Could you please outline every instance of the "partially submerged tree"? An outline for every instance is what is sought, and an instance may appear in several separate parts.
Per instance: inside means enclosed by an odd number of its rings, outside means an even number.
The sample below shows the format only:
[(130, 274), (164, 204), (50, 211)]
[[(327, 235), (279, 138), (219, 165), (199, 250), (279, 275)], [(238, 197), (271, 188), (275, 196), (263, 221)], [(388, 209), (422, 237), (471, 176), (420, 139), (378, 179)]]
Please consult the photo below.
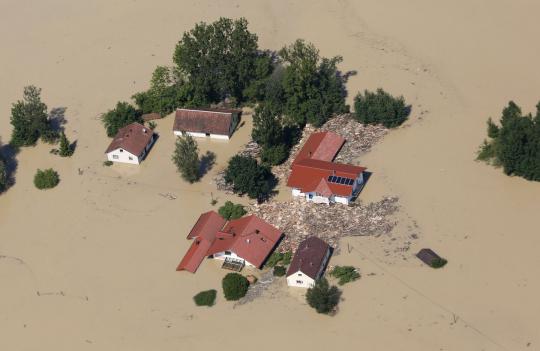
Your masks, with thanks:
[(348, 107), (345, 103), (346, 93), (344, 77), (338, 72), (337, 65), (342, 61), (342, 57), (338, 56), (329, 59), (320, 57), (319, 52), (314, 45), (299, 39), (289, 46), (280, 50), (279, 55), (286, 65), (283, 80), (283, 86), (286, 102), (284, 111), (289, 123), (302, 126), (307, 122), (317, 127), (322, 126), (333, 114), (348, 112)]
[(57, 186), (60, 180), (59, 176), (57, 172), (51, 168), (43, 170), (38, 169), (34, 177), (34, 183), (37, 189), (48, 189), (53, 188)]
[(243, 205), (239, 204), (234, 204), (234, 203), (230, 201), (226, 201), (224, 205), (220, 207), (218, 211), (221, 216), (225, 219), (227, 220), (231, 220), (240, 218), (247, 213)]
[(238, 273), (229, 273), (222, 279), (222, 286), (224, 294), (226, 300), (233, 301), (238, 300), (246, 295), (249, 287), (249, 282), (247, 278), (242, 275)]
[(173, 59), (179, 71), (186, 76), (194, 90), (194, 100), (202, 104), (222, 101), (226, 98), (231, 97), (240, 102), (244, 100), (244, 92), (256, 79), (262, 79), (257, 76), (267, 74), (268, 62), (263, 53), (258, 51), (258, 37), (247, 29), (248, 23), (245, 18), (234, 20), (226, 18), (222, 18), (210, 24), (198, 23), (190, 32), (185, 32), (176, 47)]
[(177, 137), (175, 149), (172, 156), (172, 159), (183, 179), (191, 183), (198, 181), (200, 177), (199, 173), (200, 161), (198, 154), (198, 146), (194, 138), (189, 135)]
[(130, 104), (126, 102), (118, 102), (115, 108), (109, 111), (103, 115), (102, 120), (105, 127), (108, 137), (114, 137), (118, 132), (118, 130), (125, 126), (134, 122), (142, 123), (141, 112), (134, 107)]
[(60, 138), (59, 154), (62, 157), (68, 157), (72, 156), (74, 150), (71, 144), (67, 138), (64, 132), (62, 130)]
[(275, 182), (275, 178), (268, 167), (258, 164), (257, 160), (249, 156), (244, 156), (236, 155), (229, 160), (228, 166), (225, 172), (225, 181), (228, 183), (233, 185), (233, 191), (240, 194), (246, 194), (251, 198), (261, 200), (267, 198), (271, 191)]
[(338, 279), (338, 284), (341, 285), (354, 281), (361, 277), (360, 276), (360, 275), (354, 266), (335, 266), (331, 273), (331, 276)]
[(25, 86), (23, 94), (23, 99), (18, 101), (12, 106), (11, 113), (11, 122), (13, 129), (10, 143), (16, 147), (34, 145), (40, 137), (44, 137), (48, 141), (54, 138), (54, 131), (52, 131), (48, 118), (47, 105), (41, 101), (41, 89), (34, 86)]
[(328, 282), (325, 278), (321, 278), (315, 282), (315, 285), (307, 290), (306, 297), (307, 303), (312, 307), (319, 313), (328, 314), (335, 312), (337, 306), (340, 300), (341, 296), (341, 291), (335, 286), (330, 286)]
[(213, 289), (210, 290), (202, 291), (197, 294), (193, 297), (194, 301), (197, 306), (206, 306), (210, 307), (214, 305), (215, 303), (216, 298), (217, 294), (217, 291)]
[(376, 92), (372, 92), (365, 90), (364, 94), (358, 93), (355, 99), (355, 118), (360, 122), (364, 124), (381, 124), (388, 128), (393, 128), (399, 126), (408, 118), (410, 107), (406, 105), (403, 97), (401, 96), (396, 98), (379, 88)]
[(488, 121), (488, 136), (490, 140), (485, 140), (478, 154), (478, 159), (490, 162), (497, 166), (502, 166), (505, 174), (510, 175), (517, 175), (529, 180), (540, 181), (540, 103), (537, 104), (536, 116), (529, 115), (523, 115), (519, 106), (512, 101), (503, 110), (499, 128), (490, 118)]

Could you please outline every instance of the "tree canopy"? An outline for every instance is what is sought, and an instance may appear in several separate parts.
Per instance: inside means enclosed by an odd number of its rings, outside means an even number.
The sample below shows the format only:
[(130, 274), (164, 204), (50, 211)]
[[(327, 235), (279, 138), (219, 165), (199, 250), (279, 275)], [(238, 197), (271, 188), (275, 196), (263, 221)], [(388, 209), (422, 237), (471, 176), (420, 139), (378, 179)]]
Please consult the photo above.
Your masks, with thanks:
[(183, 179), (191, 183), (193, 183), (200, 179), (199, 168), (200, 170), (200, 160), (198, 154), (198, 146), (194, 138), (189, 135), (177, 137), (176, 142), (175, 149), (173, 153), (172, 159)]
[(499, 127), (489, 118), (487, 125), (489, 140), (485, 140), (479, 151), (478, 158), (503, 167), (504, 173), (508, 175), (517, 175), (529, 180), (540, 181), (540, 101), (537, 105), (536, 115), (534, 117), (530, 114), (524, 116), (520, 108), (515, 102), (510, 101), (507, 107), (503, 109)]
[(41, 136), (52, 137), (51, 132), (52, 130), (49, 122), (47, 110), (47, 105), (41, 101), (41, 89), (34, 86), (25, 86), (22, 99), (13, 104), (11, 111), (11, 123), (13, 127), (11, 139), (10, 143), (15, 147), (34, 145)]
[(47, 189), (53, 188), (57, 186), (60, 180), (59, 176), (57, 172), (51, 168), (43, 170), (38, 169), (34, 177), (34, 183), (37, 188), (42, 190)]
[(317, 127), (321, 126), (334, 114), (347, 112), (349, 107), (345, 104), (346, 92), (344, 78), (337, 69), (337, 65), (342, 61), (342, 57), (338, 56), (329, 59), (320, 57), (318, 49), (312, 44), (299, 39), (292, 44), (280, 50), (279, 55), (285, 65), (283, 81), (283, 87), (286, 100), (284, 111), (289, 123), (300, 125), (310, 123)]
[(360, 122), (366, 124), (381, 124), (388, 128), (393, 128), (399, 126), (408, 118), (410, 107), (407, 106), (402, 96), (396, 98), (379, 88), (376, 92), (372, 92), (365, 90), (364, 94), (358, 93), (355, 99), (355, 118)]
[(71, 157), (74, 151), (72, 146), (66, 136), (64, 132), (63, 131), (61, 132), (59, 150), (59, 155), (62, 157)]
[(250, 198), (262, 200), (268, 197), (273, 187), (275, 180), (275, 178), (268, 167), (258, 164), (257, 160), (249, 156), (244, 156), (236, 155), (229, 160), (228, 166), (225, 172), (225, 181), (228, 183), (233, 185), (233, 191), (240, 194), (247, 194)]
[(254, 89), (250, 84), (266, 75), (271, 68), (267, 54), (258, 51), (258, 36), (248, 31), (248, 21), (244, 18), (234, 20), (226, 18), (221, 18), (214, 22), (209, 24), (203, 22), (196, 24), (192, 30), (185, 32), (176, 47), (173, 58), (178, 70), (186, 76), (194, 90), (194, 99), (201, 104), (221, 101), (232, 96), (239, 103), (244, 100), (244, 91), (249, 88)]
[(217, 294), (217, 291), (213, 289), (210, 290), (202, 291), (197, 294), (193, 297), (194, 301), (197, 306), (205, 306), (210, 307), (214, 305), (215, 303), (216, 298)]
[(315, 285), (311, 288), (309, 288), (306, 294), (306, 299), (309, 305), (315, 309), (318, 313), (329, 314), (334, 312), (340, 300), (341, 296), (341, 291), (335, 286), (330, 286), (328, 282), (325, 278), (321, 278), (315, 282)]
[(226, 300), (233, 301), (238, 300), (246, 295), (249, 287), (249, 282), (246, 277), (238, 273), (229, 273), (222, 279), (222, 286), (224, 294)]
[(219, 213), (224, 219), (229, 220), (241, 218), (243, 216), (247, 213), (243, 205), (239, 204), (234, 204), (234, 203), (230, 201), (226, 201), (224, 205), (220, 207), (218, 211)]
[(113, 137), (117, 134), (119, 129), (134, 122), (142, 123), (141, 112), (134, 107), (130, 104), (126, 102), (118, 102), (115, 108), (109, 111), (102, 116), (102, 121), (106, 129), (107, 134), (109, 137)]

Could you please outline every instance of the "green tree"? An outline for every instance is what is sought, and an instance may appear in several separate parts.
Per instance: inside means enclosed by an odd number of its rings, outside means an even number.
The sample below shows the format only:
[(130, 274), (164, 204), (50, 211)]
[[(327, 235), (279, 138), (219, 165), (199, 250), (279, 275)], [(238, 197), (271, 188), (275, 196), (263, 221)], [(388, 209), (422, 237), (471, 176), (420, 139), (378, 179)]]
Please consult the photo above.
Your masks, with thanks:
[(34, 177), (34, 183), (37, 189), (48, 189), (53, 188), (57, 186), (60, 180), (59, 176), (57, 172), (51, 168), (43, 170), (38, 169)]
[(329, 314), (335, 311), (341, 297), (341, 291), (335, 286), (330, 286), (328, 282), (325, 278), (321, 278), (315, 282), (315, 285), (311, 288), (309, 288), (306, 294), (306, 299), (308, 304), (315, 309), (318, 313)]
[(70, 157), (73, 153), (73, 149), (71, 145), (64, 132), (62, 131), (60, 138), (59, 155), (62, 157)]
[(396, 98), (379, 88), (376, 92), (365, 91), (363, 96), (360, 92), (355, 98), (355, 116), (358, 121), (365, 124), (381, 124), (388, 128), (393, 128), (402, 124), (408, 117), (410, 107), (406, 106), (403, 96)]
[(225, 219), (227, 220), (231, 220), (240, 218), (246, 214), (247, 213), (243, 205), (239, 204), (234, 204), (234, 203), (230, 201), (226, 201), (224, 205), (220, 207), (218, 211), (221, 216)]
[(23, 94), (23, 99), (18, 101), (12, 106), (11, 113), (11, 122), (13, 129), (10, 143), (16, 147), (34, 145), (42, 135), (52, 135), (51, 128), (48, 118), (47, 108), (46, 104), (41, 101), (41, 89), (34, 86), (25, 86)]
[(261, 200), (267, 198), (272, 189), (275, 182), (275, 178), (268, 167), (258, 164), (257, 160), (249, 156), (244, 156), (236, 155), (229, 160), (228, 166), (225, 172), (225, 181), (228, 183), (233, 185), (233, 192), (241, 194), (246, 194), (251, 198)]
[(185, 32), (176, 47), (173, 59), (179, 71), (187, 77), (194, 90), (194, 99), (202, 104), (221, 101), (228, 97), (233, 97), (238, 103), (244, 100), (243, 91), (250, 86), (260, 72), (265, 71), (267, 63), (258, 50), (258, 39), (256, 35), (248, 31), (248, 22), (244, 17), (236, 20), (222, 18), (210, 24), (198, 23), (190, 32)]
[(339, 285), (343, 285), (349, 282), (351, 282), (360, 278), (360, 274), (357, 271), (355, 267), (349, 266), (337, 266), (332, 270), (331, 275), (333, 277), (339, 279), (338, 283)]
[(245, 296), (248, 290), (249, 286), (249, 282), (246, 277), (240, 274), (236, 273), (229, 273), (222, 279), (222, 286), (225, 298), (230, 301), (235, 301)]
[(286, 102), (284, 111), (289, 123), (302, 126), (307, 122), (318, 127), (322, 125), (334, 114), (347, 112), (348, 108), (345, 103), (346, 93), (345, 80), (337, 69), (337, 65), (343, 60), (340, 56), (329, 58), (321, 58), (318, 51), (313, 44), (305, 42), (299, 39), (291, 45), (280, 50), (279, 55), (286, 65), (283, 80), (283, 86)]
[(214, 305), (215, 303), (216, 298), (217, 294), (217, 291), (213, 289), (210, 290), (202, 291), (197, 294), (193, 297), (194, 301), (197, 306), (206, 306), (210, 307)]
[(130, 104), (126, 102), (118, 102), (115, 108), (109, 111), (102, 116), (102, 121), (106, 129), (107, 136), (113, 137), (117, 134), (119, 129), (134, 122), (142, 123), (141, 112), (134, 107)]
[(200, 160), (198, 154), (198, 146), (194, 138), (189, 135), (177, 137), (175, 149), (173, 153), (172, 159), (183, 179), (191, 183), (199, 180), (200, 176), (199, 172), (200, 166)]

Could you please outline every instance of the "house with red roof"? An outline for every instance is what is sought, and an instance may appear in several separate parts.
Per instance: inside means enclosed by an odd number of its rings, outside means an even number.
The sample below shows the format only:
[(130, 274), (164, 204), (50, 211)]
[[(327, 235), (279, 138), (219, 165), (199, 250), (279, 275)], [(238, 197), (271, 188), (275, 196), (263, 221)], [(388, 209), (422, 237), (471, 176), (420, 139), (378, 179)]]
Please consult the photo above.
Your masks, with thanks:
[(120, 129), (108, 147), (105, 152), (109, 161), (134, 164), (139, 164), (145, 157), (155, 141), (155, 135), (152, 130), (139, 123), (135, 122)]
[(366, 168), (352, 165), (336, 163), (333, 160), (345, 142), (345, 139), (335, 133), (326, 131), (311, 134), (293, 162), (291, 168), (291, 172), (286, 185), (291, 188), (293, 197), (303, 197), (308, 201), (319, 203), (339, 203), (348, 204), (361, 189), (364, 184), (364, 172)]
[(190, 135), (194, 137), (206, 137), (229, 140), (240, 119), (241, 110), (215, 108), (195, 109), (179, 108), (176, 112), (173, 128), (173, 133), (177, 136), (186, 135)]
[(233, 220), (227, 221), (214, 211), (210, 211), (201, 215), (188, 235), (187, 239), (193, 239), (192, 244), (177, 267), (177, 271), (186, 270), (194, 274), (204, 259), (208, 257), (225, 261), (224, 265), (228, 262), (233, 262), (240, 265), (240, 269), (245, 265), (261, 268), (268, 257), (273, 251), (283, 236), (282, 232), (265, 221), (254, 215), (248, 216)]

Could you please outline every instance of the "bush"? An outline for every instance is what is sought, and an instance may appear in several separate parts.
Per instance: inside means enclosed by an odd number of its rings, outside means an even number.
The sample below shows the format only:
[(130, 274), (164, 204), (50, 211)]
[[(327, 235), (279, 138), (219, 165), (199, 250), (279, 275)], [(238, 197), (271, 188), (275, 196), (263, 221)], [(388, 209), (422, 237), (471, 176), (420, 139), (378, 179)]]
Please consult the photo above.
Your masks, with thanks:
[(290, 251), (286, 251), (288, 252), (283, 253), (281, 263), (284, 265), (289, 265), (292, 259), (292, 252)]
[(314, 286), (307, 291), (306, 296), (307, 303), (312, 307), (319, 313), (328, 314), (335, 312), (341, 297), (341, 291), (335, 286), (330, 286), (328, 282), (325, 278), (320, 278), (322, 279), (317, 280)]
[(355, 108), (355, 118), (360, 122), (366, 124), (381, 124), (388, 128), (393, 128), (402, 124), (407, 118), (411, 107), (405, 105), (405, 102), (402, 96), (395, 98), (380, 88), (374, 93), (366, 90), (363, 95), (360, 93), (356, 96), (354, 104)]
[(108, 167), (113, 165), (113, 161), (108, 160), (103, 162), (103, 166), (107, 166)]
[(276, 265), (275, 267), (274, 265), (273, 274), (274, 276), (281, 277), (285, 275), (286, 273), (286, 268), (284, 266)]
[(430, 266), (433, 268), (440, 268), (444, 267), (447, 263), (447, 260), (443, 258), (436, 258), (432, 260)]
[(277, 265), (283, 258), (283, 254), (278, 252), (273, 252), (272, 254), (267, 260), (265, 264), (265, 267), (267, 267), (271, 268)]
[(236, 155), (229, 160), (228, 166), (225, 172), (225, 181), (228, 183), (233, 185), (233, 192), (241, 194), (247, 194), (250, 198), (262, 200), (268, 197), (275, 183), (275, 178), (268, 167), (258, 164), (257, 160), (249, 156), (244, 156)]
[(343, 285), (349, 282), (356, 280), (360, 277), (360, 275), (354, 267), (350, 266), (336, 266), (331, 273), (331, 276), (340, 280), (338, 282), (339, 285)]
[(141, 112), (134, 107), (130, 104), (126, 102), (118, 102), (115, 108), (109, 111), (102, 116), (102, 121), (106, 129), (107, 136), (113, 137), (117, 134), (119, 129), (134, 122), (142, 123)]
[(229, 220), (236, 219), (240, 218), (247, 213), (243, 205), (239, 204), (235, 204), (230, 201), (226, 201), (224, 205), (220, 207), (218, 211), (219, 213), (224, 219)]
[(210, 290), (202, 291), (197, 294), (193, 297), (194, 301), (197, 306), (206, 306), (210, 307), (214, 305), (216, 299), (217, 291), (213, 289)]
[(72, 156), (73, 152), (74, 151), (72, 146), (66, 136), (64, 132), (62, 132), (60, 136), (60, 143), (59, 150), (58, 154), (62, 157), (68, 157)]
[(229, 273), (222, 279), (222, 285), (225, 298), (230, 301), (235, 301), (245, 296), (248, 290), (249, 286), (249, 282), (246, 277), (240, 274), (236, 273)]
[(157, 125), (154, 121), (149, 121), (148, 123), (148, 127), (152, 130), (156, 130), (154, 129), (158, 126)]
[(39, 189), (48, 189), (53, 188), (58, 185), (59, 181), (60, 181), (58, 173), (52, 169), (48, 169), (41, 171), (43, 170), (38, 169), (36, 173), (34, 178), (34, 182), (35, 186)]

